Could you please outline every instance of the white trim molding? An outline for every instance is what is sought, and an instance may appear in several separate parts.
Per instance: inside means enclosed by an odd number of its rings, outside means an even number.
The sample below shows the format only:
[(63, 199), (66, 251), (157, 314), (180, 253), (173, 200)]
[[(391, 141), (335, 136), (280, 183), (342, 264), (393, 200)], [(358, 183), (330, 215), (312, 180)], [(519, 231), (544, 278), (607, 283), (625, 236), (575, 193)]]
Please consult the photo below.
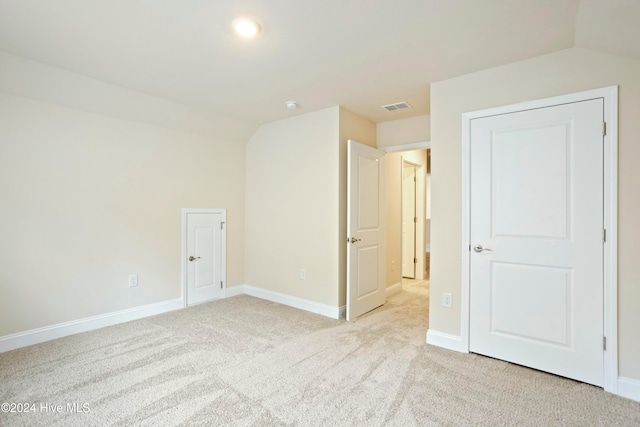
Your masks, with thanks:
[(401, 291), (402, 289), (402, 283), (400, 282), (398, 282), (386, 288), (386, 297), (388, 297), (397, 293)]
[(245, 285), (236, 285), (238, 286), (229, 287), (225, 287), (225, 289), (223, 289), (222, 298), (227, 298), (239, 295), (241, 295), (245, 294)]
[(0, 353), (80, 333), (160, 314), (184, 308), (182, 298), (176, 299), (118, 311), (39, 328), (0, 337)]
[(248, 285), (243, 285), (244, 294), (289, 306), (325, 316), (330, 318), (337, 319), (344, 317), (341, 313), (345, 313), (346, 307), (336, 307), (284, 294), (264, 289)]
[(616, 394), (623, 397), (636, 401), (640, 402), (640, 380), (630, 379), (632, 378), (619, 377), (617, 387), (618, 391)]
[(427, 332), (426, 337), (426, 343), (432, 345), (455, 351), (464, 353), (468, 353), (468, 350), (466, 349), (461, 336), (454, 335), (441, 332), (429, 329)]
[(426, 149), (431, 147), (431, 141), (426, 141), (422, 142), (399, 145), (384, 147), (379, 147), (378, 149), (383, 151), (386, 153), (396, 152), (411, 151), (421, 149)]
[(604, 227), (607, 231), (604, 247), (604, 267), (603, 290), (604, 294), (603, 321), (604, 336), (606, 337), (606, 351), (604, 351), (604, 390), (618, 395), (618, 388), (622, 387), (629, 392), (631, 383), (618, 380), (618, 324), (617, 239), (618, 147), (618, 86), (603, 88), (483, 110), (462, 114), (462, 240), (461, 244), (462, 272), (461, 295), (461, 337), (463, 350), (469, 352), (470, 292), (470, 178), (470, 151), (471, 137), (470, 132), (471, 120), (478, 118), (546, 107), (554, 105), (579, 102), (595, 99), (604, 99), (604, 115), (603, 119), (606, 124), (606, 134), (604, 138), (604, 198), (603, 202), (604, 220)]

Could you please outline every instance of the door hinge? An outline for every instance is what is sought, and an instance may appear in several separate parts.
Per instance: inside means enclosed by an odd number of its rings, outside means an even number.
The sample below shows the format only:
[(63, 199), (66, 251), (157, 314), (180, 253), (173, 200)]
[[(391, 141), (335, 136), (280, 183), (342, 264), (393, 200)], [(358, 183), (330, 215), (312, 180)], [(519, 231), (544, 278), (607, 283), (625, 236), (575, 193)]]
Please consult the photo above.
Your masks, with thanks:
[(221, 222), (220, 225), (221, 225), (221, 229), (222, 231), (225, 223), (225, 222)]
[(606, 229), (603, 229), (603, 243), (606, 243)]
[(417, 217), (414, 217), (414, 223), (417, 223)]
[(221, 281), (220, 284), (220, 289), (224, 288), (223, 287), (223, 281)]
[(414, 264), (418, 263), (417, 262), (417, 258), (414, 258)]
[(607, 132), (607, 129), (606, 122), (603, 122), (603, 136), (606, 136)]
[(606, 336), (604, 337), (603, 338), (603, 350), (607, 351), (606, 350), (607, 348), (606, 344), (607, 344), (606, 340)]

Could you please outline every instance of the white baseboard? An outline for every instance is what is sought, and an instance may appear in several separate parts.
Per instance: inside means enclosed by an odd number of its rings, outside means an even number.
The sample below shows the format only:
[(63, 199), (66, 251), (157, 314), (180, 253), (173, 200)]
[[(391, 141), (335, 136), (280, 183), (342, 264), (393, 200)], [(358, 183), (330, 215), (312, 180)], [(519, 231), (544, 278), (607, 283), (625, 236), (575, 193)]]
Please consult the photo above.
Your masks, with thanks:
[(245, 285), (240, 285), (231, 287), (225, 289), (222, 298), (227, 298), (239, 295), (245, 294)]
[(386, 288), (386, 296), (388, 297), (392, 295), (401, 291), (402, 289), (402, 284), (403, 283), (399, 282)]
[[(147, 317), (183, 308), (185, 307), (183, 298), (176, 299), (90, 317), (44, 327), (0, 337), (0, 353), (72, 335)], [(335, 319), (345, 318), (346, 306), (335, 307), (279, 293), (247, 285), (241, 285), (223, 289), (222, 299), (244, 294), (279, 303), (326, 316)]]
[(468, 353), (468, 350), (464, 347), (461, 336), (458, 336), (436, 331), (432, 330), (428, 330), (426, 336), (426, 340), (427, 344), (429, 344), (440, 347), (464, 353)]
[(630, 379), (632, 378), (618, 377), (618, 386), (617, 395), (633, 400), (640, 402), (640, 380)]
[(311, 301), (272, 291), (247, 285), (242, 285), (244, 294), (282, 304), (286, 305), (307, 311), (319, 314), (335, 319), (339, 319), (344, 317), (345, 307), (336, 307)]
[(184, 306), (182, 298), (176, 299), (118, 311), (62, 323), (4, 336), (0, 337), (0, 353), (16, 349), (75, 334), (89, 331), (163, 313), (183, 308)]

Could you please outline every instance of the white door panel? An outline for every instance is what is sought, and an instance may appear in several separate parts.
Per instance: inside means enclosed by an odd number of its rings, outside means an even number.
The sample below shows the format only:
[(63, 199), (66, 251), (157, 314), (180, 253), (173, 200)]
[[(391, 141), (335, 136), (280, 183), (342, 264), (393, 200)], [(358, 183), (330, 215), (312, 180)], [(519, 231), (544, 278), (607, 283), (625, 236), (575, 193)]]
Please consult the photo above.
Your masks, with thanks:
[[(548, 237), (552, 238), (567, 237), (568, 175), (571, 170), (567, 157), (568, 145), (567, 136), (569, 123), (555, 124), (542, 123), (539, 127), (526, 129), (512, 129), (494, 133), (490, 148), (492, 152), (492, 178), (495, 213), (493, 217), (494, 234), (500, 236), (513, 236)], [(537, 205), (541, 208), (530, 208)]]
[(216, 255), (216, 230), (214, 225), (207, 225), (203, 226), (195, 226), (193, 231), (195, 240), (193, 253), (198, 255), (198, 261), (192, 263), (194, 270), (194, 288), (197, 289), (212, 286), (216, 278), (216, 267), (214, 262)]
[(471, 120), (471, 247), (479, 245), (488, 250), (477, 252), (471, 249), (470, 347), (472, 351), (597, 385), (603, 382), (603, 153), (603, 99), (592, 100)]
[(385, 221), (384, 180), (384, 152), (349, 140), (348, 145), (348, 176), (347, 231), (348, 235), (347, 266), (347, 320), (352, 320), (359, 316), (384, 304), (386, 293), (384, 259), (385, 255), (384, 228)]
[(223, 279), (223, 264), (224, 258), (223, 235), (223, 215), (219, 213), (188, 213), (186, 220), (186, 230), (187, 234), (186, 243), (186, 289), (188, 305), (199, 303), (221, 297)]

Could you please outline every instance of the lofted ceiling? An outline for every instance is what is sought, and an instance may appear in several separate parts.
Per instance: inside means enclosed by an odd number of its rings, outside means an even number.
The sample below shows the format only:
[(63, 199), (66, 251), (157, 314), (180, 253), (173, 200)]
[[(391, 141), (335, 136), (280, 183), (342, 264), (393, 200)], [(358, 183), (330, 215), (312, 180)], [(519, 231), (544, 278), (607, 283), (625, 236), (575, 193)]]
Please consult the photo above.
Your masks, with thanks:
[[(93, 78), (211, 112), (258, 124), (339, 104), (375, 122), (392, 120), (429, 113), (429, 83), (576, 46), (640, 58), (640, 0), (91, 0), (0, 0), (0, 50), (21, 56)], [(264, 32), (255, 40), (240, 40), (231, 33), (230, 22), (239, 15), (257, 18)], [(408, 110), (389, 112), (379, 106), (406, 100), (413, 107)], [(302, 108), (292, 111), (284, 106), (285, 101), (296, 100)]]

